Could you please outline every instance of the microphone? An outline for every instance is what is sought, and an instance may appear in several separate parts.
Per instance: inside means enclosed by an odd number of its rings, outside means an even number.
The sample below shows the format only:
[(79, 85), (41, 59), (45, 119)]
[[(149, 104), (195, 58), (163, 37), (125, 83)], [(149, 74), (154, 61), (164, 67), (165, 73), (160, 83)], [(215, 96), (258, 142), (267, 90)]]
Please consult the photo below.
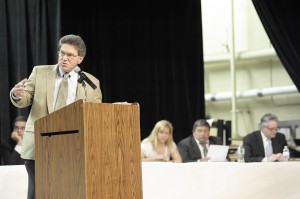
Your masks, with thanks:
[(98, 87), (83, 73), (83, 72), (80, 68), (79, 66), (76, 66), (74, 70), (77, 74), (78, 72), (78, 74), (80, 78), (78, 79), (78, 83), (84, 83), (83, 81), (87, 82), (94, 90)]

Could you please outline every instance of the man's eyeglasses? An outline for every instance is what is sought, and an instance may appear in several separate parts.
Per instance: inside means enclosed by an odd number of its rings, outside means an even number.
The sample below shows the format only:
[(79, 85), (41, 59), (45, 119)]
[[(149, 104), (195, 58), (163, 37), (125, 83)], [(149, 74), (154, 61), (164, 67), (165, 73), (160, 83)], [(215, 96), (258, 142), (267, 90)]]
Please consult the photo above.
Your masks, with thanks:
[(66, 56), (69, 61), (74, 59), (74, 58), (78, 56), (79, 55), (74, 55), (70, 53), (68, 53), (61, 51), (59, 51), (57, 52), (60, 57), (64, 57), (66, 54)]
[(14, 129), (15, 131), (20, 130), (24, 131), (25, 129), (25, 127), (22, 127), (14, 126)]
[(265, 126), (268, 130), (272, 131), (276, 131), (276, 132), (280, 130), (280, 128), (276, 127), (278, 128), (270, 128), (266, 126)]

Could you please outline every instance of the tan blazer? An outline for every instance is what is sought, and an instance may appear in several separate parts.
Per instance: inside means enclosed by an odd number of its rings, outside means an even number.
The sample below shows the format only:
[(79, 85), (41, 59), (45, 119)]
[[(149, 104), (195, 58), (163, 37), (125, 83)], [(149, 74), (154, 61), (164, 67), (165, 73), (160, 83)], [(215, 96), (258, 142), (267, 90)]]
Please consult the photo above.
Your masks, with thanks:
[[(12, 102), (16, 107), (23, 108), (32, 105), (30, 113), (27, 121), (25, 130), (23, 138), (22, 147), (21, 157), (24, 159), (30, 159), (34, 160), (35, 156), (34, 141), (34, 121), (48, 114), (53, 112), (54, 93), (57, 74), (58, 65), (44, 65), (34, 67), (32, 72), (24, 86), (25, 86), (25, 94), (20, 101), (16, 101), (12, 98), (12, 94), (10, 94), (10, 98)], [(77, 89), (76, 100), (85, 99), (85, 94), (87, 101), (98, 102), (102, 102), (102, 93), (101, 93), (99, 80), (93, 76), (87, 73), (85, 73), (97, 87), (94, 91), (89, 85), (86, 85), (86, 94), (84, 88), (82, 84), (78, 84)]]

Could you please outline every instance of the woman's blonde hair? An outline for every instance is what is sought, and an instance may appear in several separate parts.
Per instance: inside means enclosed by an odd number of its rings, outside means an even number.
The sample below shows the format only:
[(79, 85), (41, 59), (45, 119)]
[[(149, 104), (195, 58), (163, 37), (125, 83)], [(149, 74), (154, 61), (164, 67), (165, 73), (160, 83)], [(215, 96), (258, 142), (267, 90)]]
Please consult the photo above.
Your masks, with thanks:
[(173, 143), (173, 126), (169, 121), (165, 120), (161, 120), (157, 122), (154, 127), (147, 139), (153, 146), (155, 149), (157, 146), (158, 140), (157, 136), (159, 131), (163, 129), (164, 128), (169, 128), (170, 130), (170, 134), (168, 139), (166, 143), (166, 144), (168, 151), (172, 151), (173, 147), (174, 147)]

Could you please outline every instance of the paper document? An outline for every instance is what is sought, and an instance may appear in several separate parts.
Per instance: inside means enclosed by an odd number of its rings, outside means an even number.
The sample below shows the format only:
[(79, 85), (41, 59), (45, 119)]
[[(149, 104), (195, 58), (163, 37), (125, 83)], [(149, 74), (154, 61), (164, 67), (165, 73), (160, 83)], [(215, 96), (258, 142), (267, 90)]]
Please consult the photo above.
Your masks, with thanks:
[(208, 152), (207, 157), (210, 157), (210, 160), (213, 161), (226, 161), (226, 157), (228, 153), (229, 147), (230, 146), (216, 145), (210, 145), (209, 148)]

